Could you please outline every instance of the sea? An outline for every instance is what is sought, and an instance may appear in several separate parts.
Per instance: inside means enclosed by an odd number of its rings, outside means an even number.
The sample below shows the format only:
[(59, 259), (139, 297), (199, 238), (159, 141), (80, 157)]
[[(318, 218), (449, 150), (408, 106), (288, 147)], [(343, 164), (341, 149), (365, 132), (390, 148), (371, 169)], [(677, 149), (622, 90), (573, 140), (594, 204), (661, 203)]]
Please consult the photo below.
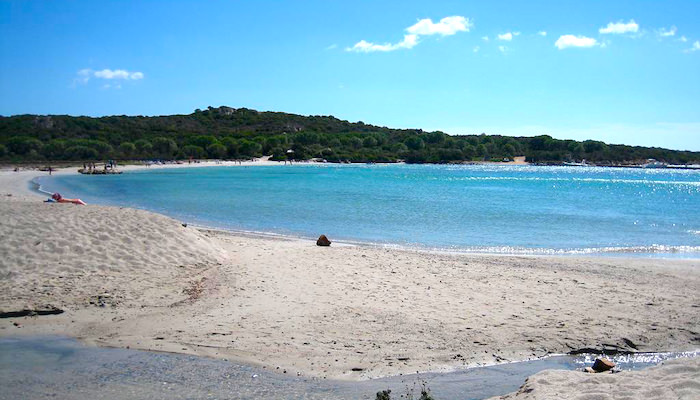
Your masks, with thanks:
[(197, 168), (157, 168), (129, 171), (119, 175), (58, 175), (36, 178), (40, 189), (46, 193), (59, 192), (65, 197), (78, 197), (89, 203), (140, 208), (165, 214), (186, 223), (236, 231), (316, 239), (321, 233), (338, 242), (453, 252), (536, 255), (571, 255), (700, 258), (700, 170), (498, 165), (319, 164), (299, 164), (294, 165), (216, 166)]

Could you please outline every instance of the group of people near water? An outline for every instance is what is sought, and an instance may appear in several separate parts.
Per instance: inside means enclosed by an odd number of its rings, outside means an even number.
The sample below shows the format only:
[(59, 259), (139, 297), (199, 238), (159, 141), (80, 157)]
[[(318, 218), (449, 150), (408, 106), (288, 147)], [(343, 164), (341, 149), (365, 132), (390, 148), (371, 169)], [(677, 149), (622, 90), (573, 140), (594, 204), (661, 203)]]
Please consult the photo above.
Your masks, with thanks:
[[(94, 172), (97, 172), (97, 167), (95, 163), (94, 162), (90, 162), (88, 163), (84, 163), (83, 166), (82, 170), (79, 172), (90, 174)], [(117, 166), (117, 164), (115, 160), (110, 159), (104, 163), (104, 165), (103, 169), (105, 172), (109, 169), (110, 170), (115, 170)]]

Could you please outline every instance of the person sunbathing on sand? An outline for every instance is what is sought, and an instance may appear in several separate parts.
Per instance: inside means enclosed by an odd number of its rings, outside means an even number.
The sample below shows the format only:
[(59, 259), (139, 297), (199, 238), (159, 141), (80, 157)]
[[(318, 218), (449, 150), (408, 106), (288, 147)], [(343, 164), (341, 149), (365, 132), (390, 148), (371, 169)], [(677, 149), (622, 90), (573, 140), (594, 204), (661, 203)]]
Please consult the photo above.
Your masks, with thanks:
[(51, 197), (51, 198), (57, 202), (62, 203), (70, 203), (82, 205), (86, 205), (86, 203), (79, 199), (70, 199), (64, 198), (58, 193), (53, 193)]

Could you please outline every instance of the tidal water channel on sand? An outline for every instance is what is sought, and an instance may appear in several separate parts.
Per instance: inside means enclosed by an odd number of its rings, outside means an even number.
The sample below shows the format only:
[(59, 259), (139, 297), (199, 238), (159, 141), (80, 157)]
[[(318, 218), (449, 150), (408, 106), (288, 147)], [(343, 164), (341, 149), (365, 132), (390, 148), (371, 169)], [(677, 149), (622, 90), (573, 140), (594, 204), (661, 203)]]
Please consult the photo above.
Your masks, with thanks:
[[(590, 355), (548, 357), (544, 359), (468, 369), (447, 373), (427, 373), (390, 377), (357, 382), (324, 380), (295, 376), (235, 362), (186, 355), (86, 346), (73, 339), (53, 336), (43, 337), (21, 337), (0, 339), (0, 399), (34, 399), (57, 398), (86, 399), (106, 398), (117, 399), (374, 399), (377, 391), (390, 389), (397, 397), (413, 389), (417, 393), (425, 385), (436, 399), (482, 399), (515, 391), (531, 375), (545, 369), (579, 369), (592, 360)], [(667, 359), (688, 356), (698, 356), (697, 352), (687, 353), (648, 353), (614, 358), (619, 367), (623, 370), (645, 368)]]

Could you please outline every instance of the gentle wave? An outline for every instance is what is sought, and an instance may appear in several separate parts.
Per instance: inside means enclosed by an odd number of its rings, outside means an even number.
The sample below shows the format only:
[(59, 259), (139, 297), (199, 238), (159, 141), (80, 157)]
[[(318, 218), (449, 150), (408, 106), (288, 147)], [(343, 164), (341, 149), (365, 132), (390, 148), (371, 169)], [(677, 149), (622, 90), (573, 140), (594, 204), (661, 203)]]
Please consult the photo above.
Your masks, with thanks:
[[(510, 246), (468, 246), (464, 247), (458, 246), (444, 247), (426, 246), (418, 244), (403, 244), (350, 240), (341, 240), (342, 243), (354, 245), (367, 245), (385, 248), (417, 250), (422, 250), (432, 252), (480, 254), (525, 255), (585, 255), (608, 254), (617, 254), (621, 255), (630, 254), (700, 254), (700, 246), (678, 246), (660, 245), (656, 244), (648, 246), (618, 246), (583, 248), (556, 249), (554, 248), (533, 248)], [(266, 235), (271, 235), (268, 233), (264, 233), (260, 232), (257, 234)]]
[(471, 176), (469, 177), (458, 177), (450, 178), (436, 177), (431, 179), (436, 180), (459, 181), (512, 181), (535, 182), (546, 182), (550, 181), (557, 182), (570, 182), (605, 183), (639, 184), (644, 185), (663, 185), (686, 186), (691, 186), (700, 188), (700, 182), (690, 181), (666, 181), (646, 180), (624, 179), (581, 178), (568, 178), (546, 177), (477, 177)]
[(589, 248), (561, 249), (532, 248), (514, 247), (502, 246), (504, 247), (478, 247), (462, 249), (457, 250), (460, 252), (477, 253), (511, 254), (534, 255), (584, 255), (607, 254), (645, 254), (652, 253), (657, 254), (696, 253), (700, 254), (700, 246), (680, 246), (653, 245), (649, 246), (613, 247)]
[[(657, 353), (649, 352), (626, 354), (620, 354), (612, 356), (608, 356), (617, 366), (617, 368), (625, 369), (628, 366), (636, 364), (657, 364), (664, 361), (682, 358), (692, 358), (700, 356), (700, 350), (694, 350), (696, 351), (676, 352), (661, 352)], [(595, 354), (587, 354), (583, 357), (577, 357), (574, 361), (575, 364), (582, 366), (589, 366), (600, 356)]]
[(38, 182), (36, 177), (32, 179), (31, 178), (30, 183), (33, 185), (33, 189), (41, 193), (49, 195), (51, 195), (54, 193), (44, 190), (41, 184)]
[[(655, 244), (648, 246), (619, 246), (584, 248), (559, 249), (549, 248), (532, 248), (509, 246), (471, 246), (463, 247), (459, 246), (443, 247), (427, 246), (419, 244), (403, 244), (345, 239), (340, 239), (333, 242), (341, 245), (378, 247), (390, 249), (405, 250), (413, 250), (444, 253), (487, 254), (516, 255), (564, 255), (631, 254), (700, 254), (700, 246), (672, 246)], [(239, 229), (232, 229), (198, 224), (190, 224), (197, 229), (210, 230), (239, 235), (292, 240), (298, 239), (303, 240), (315, 240), (315, 238), (307, 235), (284, 234), (276, 232)], [(699, 235), (700, 231), (694, 231)]]

